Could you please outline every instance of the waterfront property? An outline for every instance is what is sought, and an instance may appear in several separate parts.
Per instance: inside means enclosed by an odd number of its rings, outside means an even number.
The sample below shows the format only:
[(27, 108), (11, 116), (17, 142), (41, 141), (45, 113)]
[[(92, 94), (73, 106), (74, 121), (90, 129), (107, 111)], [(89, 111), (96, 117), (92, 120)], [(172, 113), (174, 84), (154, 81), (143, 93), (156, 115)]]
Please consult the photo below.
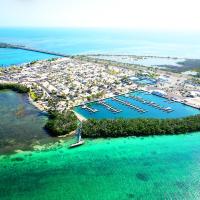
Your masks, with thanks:
[(180, 118), (198, 114), (200, 114), (200, 110), (181, 103), (172, 101), (165, 98), (154, 95), (147, 92), (141, 91), (135, 91), (125, 95), (120, 95), (114, 98), (108, 98), (103, 101), (111, 107), (120, 111), (121, 112), (115, 112), (104, 105), (95, 102), (86, 105), (92, 109), (99, 111), (97, 112), (90, 112), (81, 106), (77, 106), (74, 110), (81, 115), (88, 119), (94, 118), (95, 119), (101, 119), (106, 118), (106, 119), (129, 118), (164, 118), (162, 119), (169, 118)]

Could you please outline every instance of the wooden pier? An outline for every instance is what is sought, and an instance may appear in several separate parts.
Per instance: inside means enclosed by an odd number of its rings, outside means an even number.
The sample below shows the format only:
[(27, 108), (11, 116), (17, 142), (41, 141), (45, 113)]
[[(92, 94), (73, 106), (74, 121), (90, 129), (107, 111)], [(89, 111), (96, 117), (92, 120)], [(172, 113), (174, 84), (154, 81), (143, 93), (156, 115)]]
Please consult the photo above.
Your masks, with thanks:
[(104, 101), (99, 101), (98, 103), (102, 105), (108, 109), (110, 111), (114, 113), (117, 113), (122, 112), (122, 111), (115, 108), (111, 106)]
[(52, 55), (62, 57), (69, 57), (69, 55), (64, 54), (56, 52), (45, 50), (37, 49), (29, 47), (24, 46), (22, 45), (12, 44), (4, 43), (0, 43), (0, 48), (4, 48), (19, 49), (29, 51), (31, 51), (41, 53)]
[(82, 108), (92, 113), (95, 113), (99, 111), (97, 109), (93, 109), (93, 108), (86, 106), (88, 105), (83, 105)]
[(156, 103), (152, 101), (144, 100), (143, 98), (132, 95), (129, 95), (129, 97), (144, 104), (146, 104), (153, 107), (163, 111), (168, 112), (168, 113), (174, 111), (172, 109), (168, 107), (168, 108), (163, 107)]
[(122, 100), (116, 97), (112, 97), (112, 100), (114, 100), (118, 102), (131, 108), (139, 112), (144, 113), (148, 111), (146, 110), (145, 110), (134, 105), (129, 102)]

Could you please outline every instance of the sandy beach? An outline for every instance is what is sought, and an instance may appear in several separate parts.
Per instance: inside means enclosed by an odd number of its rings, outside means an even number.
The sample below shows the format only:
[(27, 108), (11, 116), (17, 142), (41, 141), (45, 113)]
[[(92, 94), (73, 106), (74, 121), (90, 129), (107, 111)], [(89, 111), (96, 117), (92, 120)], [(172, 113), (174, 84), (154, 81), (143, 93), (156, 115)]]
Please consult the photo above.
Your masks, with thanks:
[(87, 118), (86, 118), (80, 114), (74, 111), (73, 111), (76, 116), (77, 116), (78, 120), (82, 122), (87, 120)]
[(40, 102), (37, 102), (33, 101), (33, 100), (28, 93), (28, 98), (30, 103), (36, 107), (38, 109), (43, 112), (47, 112), (45, 107), (42, 105), (38, 103)]

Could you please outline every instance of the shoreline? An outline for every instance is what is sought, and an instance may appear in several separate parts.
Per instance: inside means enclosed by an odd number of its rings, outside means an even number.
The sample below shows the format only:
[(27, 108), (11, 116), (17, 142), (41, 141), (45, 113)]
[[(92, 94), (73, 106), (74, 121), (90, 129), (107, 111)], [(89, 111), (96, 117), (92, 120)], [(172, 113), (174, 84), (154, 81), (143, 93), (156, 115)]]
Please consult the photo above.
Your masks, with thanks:
[(73, 110), (74, 114), (75, 114), (79, 121), (83, 122), (88, 120), (88, 119), (84, 117), (84, 116), (77, 112)]
[(48, 113), (47, 112), (44, 106), (40, 105), (38, 102), (33, 101), (32, 97), (31, 99), (29, 92), (27, 95), (28, 95), (28, 99), (29, 103), (36, 107), (37, 109), (44, 113)]
[(118, 119), (114, 120), (104, 119), (99, 120), (97, 119), (91, 119), (85, 122), (83, 126), (82, 135), (85, 138), (108, 138), (127, 137), (132, 136), (141, 137), (146, 137), (160, 135), (173, 135), (186, 134), (200, 131), (200, 126), (199, 122), (200, 118), (200, 114), (196, 114), (198, 115), (174, 119), (155, 119), (151, 118), (147, 119)]
[[(36, 108), (42, 112), (47, 113), (47, 112), (44, 106), (41, 105), (37, 102), (33, 101), (33, 100), (30, 96), (29, 92), (25, 92), (24, 94), (26, 94), (28, 98), (29, 103), (36, 107)], [(9, 82), (1, 81), (0, 84), (13, 84), (16, 85), (14, 84), (19, 85), (25, 86), (21, 84), (16, 82)], [(9, 90), (11, 90), (18, 93), (20, 92), (16, 91), (15, 91), (10, 88), (6, 89)], [(0, 90), (1, 92), (1, 88)]]
[[(76, 58), (85, 57), (89, 58), (102, 57), (100, 56), (104, 57), (108, 56), (119, 57), (125, 56), (126, 57), (133, 57), (137, 59), (155, 58), (162, 59), (170, 59), (177, 60), (181, 59), (186, 60), (182, 62), (189, 61), (196, 61), (200, 60), (200, 58), (186, 57), (172, 56), (168, 56), (150, 55), (145, 55), (127, 54), (111, 54), (113, 53), (103, 54), (105, 53), (100, 54), (96, 53), (98, 54), (79, 54), (64, 56), (59, 56), (54, 58), (57, 59), (61, 59), (67, 57), (74, 57)], [(0, 63), (0, 68), (9, 68), (15, 66), (20, 67), (22, 65), (26, 65), (32, 63), (30, 62), (21, 62), (23, 63), (10, 64), (6, 65), (2, 64), (2, 67)], [(118, 61), (109, 60), (101, 58), (96, 58), (103, 61), (107, 61), (118, 62)], [(49, 59), (47, 57), (46, 59), (36, 60), (39, 61), (45, 61)], [(125, 64), (133, 64), (131, 63), (122, 63)], [(42, 53), (45, 54), (49, 54), (47, 53)], [(185, 65), (181, 66), (184, 67), (184, 66)], [(25, 50), (28, 51), (30, 50)], [(33, 62), (35, 61), (34, 59)], [(136, 63), (135, 65), (137, 65)]]

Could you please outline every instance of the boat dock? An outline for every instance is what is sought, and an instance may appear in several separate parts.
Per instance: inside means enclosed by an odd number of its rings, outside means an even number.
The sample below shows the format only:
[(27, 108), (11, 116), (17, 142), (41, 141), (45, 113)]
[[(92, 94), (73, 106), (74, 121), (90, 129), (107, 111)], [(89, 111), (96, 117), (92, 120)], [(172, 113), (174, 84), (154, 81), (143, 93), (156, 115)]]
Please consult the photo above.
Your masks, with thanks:
[(93, 109), (93, 108), (86, 106), (88, 105), (83, 105), (81, 108), (86, 110), (92, 113), (95, 113), (99, 111), (97, 109)]
[(116, 97), (112, 97), (112, 100), (114, 100), (118, 102), (131, 108), (141, 113), (144, 113), (148, 111), (141, 108), (139, 108), (139, 107), (134, 105), (127, 101), (122, 100)]
[(84, 144), (84, 139), (83, 141), (81, 136), (82, 128), (82, 124), (81, 122), (79, 126), (76, 130), (77, 142), (72, 144), (71, 144), (69, 148), (72, 148), (77, 147), (83, 144)]
[(133, 95), (129, 95), (129, 97), (144, 104), (146, 104), (153, 107), (163, 111), (168, 112), (168, 113), (173, 111), (171, 108), (167, 107), (168, 108), (163, 107), (156, 103), (152, 101), (145, 100), (141, 97), (140, 97)]
[(112, 111), (110, 112), (117, 113), (122, 112), (122, 111), (115, 108), (108, 104), (104, 101), (99, 101), (97, 102), (107, 108), (107, 110)]

